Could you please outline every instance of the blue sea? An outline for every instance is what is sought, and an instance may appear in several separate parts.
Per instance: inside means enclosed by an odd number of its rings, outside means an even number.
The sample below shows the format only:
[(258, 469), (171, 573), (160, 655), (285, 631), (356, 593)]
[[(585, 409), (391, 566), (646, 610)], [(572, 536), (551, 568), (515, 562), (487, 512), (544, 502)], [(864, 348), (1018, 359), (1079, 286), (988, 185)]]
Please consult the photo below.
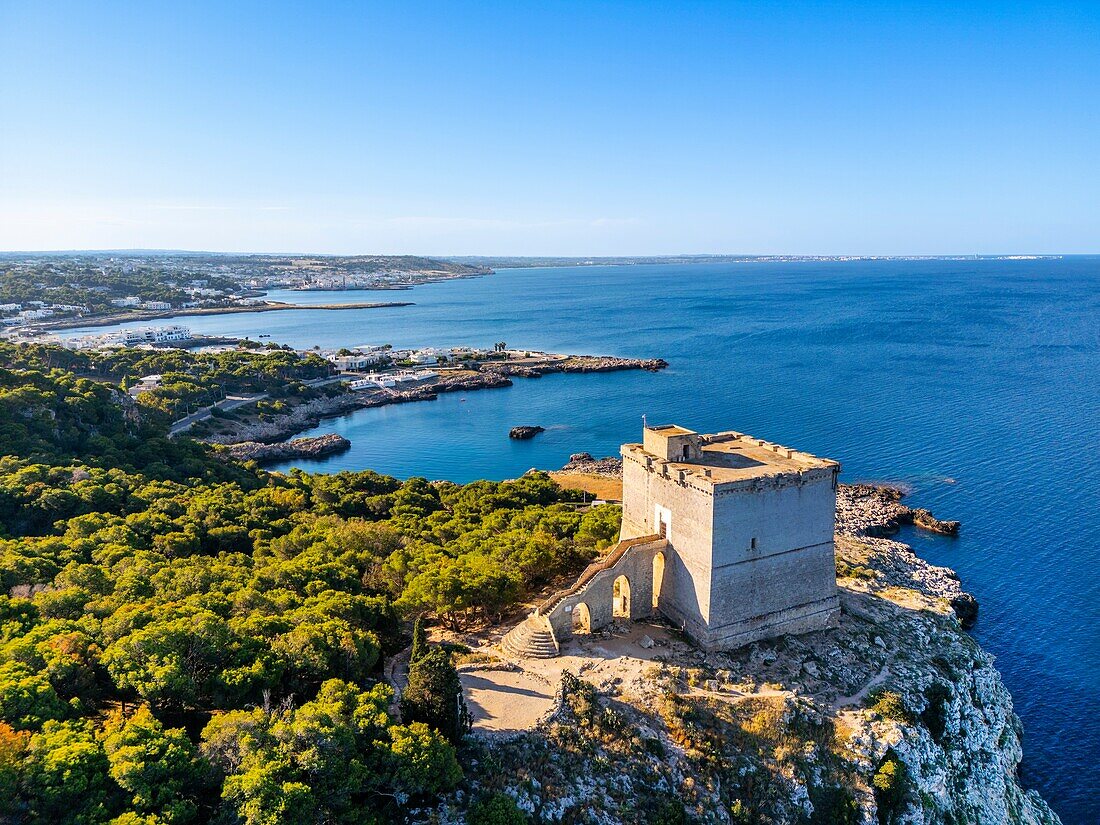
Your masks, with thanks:
[[(974, 636), (996, 659), (1026, 728), (1022, 783), (1038, 789), (1068, 825), (1100, 822), (1100, 416), (1100, 257), (1069, 257), (1055, 260), (877, 261), (672, 265), (505, 270), (485, 278), (435, 283), (396, 293), (273, 293), (293, 302), (413, 300), (416, 306), (339, 312), (297, 311), (184, 318), (196, 332), (270, 338), (299, 347), (367, 344), (491, 346), (495, 342), (547, 351), (665, 358), (671, 366), (661, 373), (632, 372), (519, 379), (512, 388), (442, 396), (435, 401), (366, 410), (323, 423), (316, 432), (338, 432), (353, 440), (350, 452), (302, 467), (317, 471), (369, 468), (403, 477), (418, 475), (462, 481), (515, 477), (531, 467), (559, 468), (571, 453), (616, 454), (619, 443), (640, 438), (641, 416), (702, 431), (736, 429), (842, 461), (846, 481), (877, 480), (911, 484), (910, 503), (964, 523), (958, 540), (908, 532), (904, 537), (928, 560), (953, 567), (982, 606)], [(510, 441), (507, 429), (526, 423), (548, 428), (531, 442)]]

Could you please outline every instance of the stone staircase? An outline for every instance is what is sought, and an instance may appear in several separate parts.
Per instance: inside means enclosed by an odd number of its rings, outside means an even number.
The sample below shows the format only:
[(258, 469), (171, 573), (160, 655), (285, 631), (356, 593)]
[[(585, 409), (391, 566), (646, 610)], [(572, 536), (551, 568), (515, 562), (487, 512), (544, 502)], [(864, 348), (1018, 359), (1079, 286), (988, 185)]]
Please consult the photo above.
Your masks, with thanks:
[(544, 616), (533, 613), (507, 633), (502, 640), (501, 645), (505, 652), (515, 656), (526, 658), (553, 658), (559, 654), (559, 646), (549, 622)]

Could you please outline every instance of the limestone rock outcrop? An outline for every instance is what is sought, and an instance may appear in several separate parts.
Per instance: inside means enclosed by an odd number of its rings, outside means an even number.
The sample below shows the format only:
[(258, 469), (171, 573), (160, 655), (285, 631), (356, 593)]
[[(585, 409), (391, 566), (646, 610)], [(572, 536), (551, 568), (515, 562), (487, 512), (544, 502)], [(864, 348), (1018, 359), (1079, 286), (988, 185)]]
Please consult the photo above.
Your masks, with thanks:
[(351, 447), (351, 442), (342, 436), (332, 433), (316, 437), (294, 439), (286, 442), (270, 444), (252, 441), (229, 445), (223, 448), (233, 458), (244, 461), (251, 460), (260, 463), (270, 463), (299, 458), (314, 459), (344, 451)]
[(617, 457), (606, 457), (597, 459), (587, 452), (582, 452), (571, 455), (568, 463), (562, 467), (561, 472), (582, 473), (600, 475), (615, 478), (622, 478), (622, 459)]

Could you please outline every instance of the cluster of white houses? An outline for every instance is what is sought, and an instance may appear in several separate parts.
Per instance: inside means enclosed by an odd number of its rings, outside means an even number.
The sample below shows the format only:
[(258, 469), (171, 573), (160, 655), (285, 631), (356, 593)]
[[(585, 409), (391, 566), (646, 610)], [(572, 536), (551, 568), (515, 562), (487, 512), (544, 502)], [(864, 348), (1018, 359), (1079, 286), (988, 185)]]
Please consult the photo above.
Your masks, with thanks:
[(166, 326), (146, 326), (121, 330), (105, 333), (74, 337), (63, 341), (64, 346), (73, 349), (90, 349), (124, 347), (133, 347), (156, 344), (169, 344), (190, 341), (193, 336), (189, 327), (178, 325), (168, 325)]
[(333, 363), (342, 372), (357, 372), (374, 369), (391, 364), (406, 366), (427, 366), (444, 364), (487, 357), (492, 354), (490, 351), (471, 347), (460, 347), (444, 348), (428, 347), (417, 349), (395, 349), (388, 345), (362, 345), (354, 348), (335, 351), (324, 351), (320, 354)]
[(32, 301), (25, 304), (17, 303), (8, 303), (0, 304), (0, 321), (0, 325), (13, 326), (52, 317), (59, 314), (74, 313), (80, 314), (89, 312), (88, 306), (59, 304), (50, 304), (40, 301)]
[(379, 373), (371, 373), (361, 378), (349, 382), (349, 388), (356, 391), (396, 387), (397, 385), (415, 383), (439, 378), (439, 373), (429, 369), (421, 369), (419, 370), (401, 370), (393, 372)]

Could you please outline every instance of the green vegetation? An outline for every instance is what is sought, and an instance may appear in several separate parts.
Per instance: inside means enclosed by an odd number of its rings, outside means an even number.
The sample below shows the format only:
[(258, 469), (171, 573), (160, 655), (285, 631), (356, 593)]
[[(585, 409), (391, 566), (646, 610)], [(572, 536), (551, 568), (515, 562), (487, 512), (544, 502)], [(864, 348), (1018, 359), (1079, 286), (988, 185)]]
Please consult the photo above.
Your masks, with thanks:
[[(191, 299), (168, 274), (154, 266), (124, 269), (116, 265), (105, 265), (88, 262), (54, 261), (32, 264), (8, 264), (0, 274), (0, 304), (13, 303), (25, 304), (32, 301), (70, 305), (85, 306), (93, 313), (118, 310), (110, 304), (111, 299), (136, 295), (145, 301), (163, 301), (178, 305)], [(234, 282), (222, 276), (195, 272), (190, 275), (179, 274), (178, 281), (184, 284), (195, 277), (205, 280), (208, 288), (231, 291), (237, 288)]]
[(885, 718), (907, 724), (912, 724), (913, 716), (906, 706), (903, 697), (897, 692), (881, 688), (877, 688), (868, 695), (866, 703), (869, 708)]
[(920, 715), (921, 721), (929, 731), (934, 741), (938, 744), (942, 743), (947, 727), (948, 703), (953, 699), (951, 688), (946, 684), (939, 682), (933, 682), (923, 692), (927, 705)]
[(455, 787), (462, 777), (455, 752), (468, 725), (448, 650), (421, 641), (400, 723), (389, 714), (392, 691), (380, 681), (381, 656), (404, 647), (403, 616), (428, 615), (453, 628), (494, 618), (556, 575), (574, 573), (617, 536), (618, 510), (609, 506), (578, 512), (574, 496), (540, 473), (513, 482), (460, 485), (388, 478), (371, 472), (273, 475), (231, 463), (191, 440), (166, 438), (165, 417), (129, 399), (116, 383), (74, 375), (71, 368), (102, 376), (157, 369), (139, 360), (160, 353), (123, 353), (117, 361), (49, 362), (70, 355), (51, 348), (4, 348), (0, 377), (0, 720), (0, 818), (31, 823), (241, 823), (386, 822), (400, 820), (400, 810)]
[(468, 825), (524, 825), (527, 819), (511, 797), (502, 793), (497, 793), (489, 796), (471, 806), (468, 817)]
[(410, 662), (408, 683), (401, 697), (401, 715), (404, 720), (422, 722), (441, 733), (452, 742), (457, 744), (470, 729), (471, 719), (464, 701), (458, 675), (448, 652), (439, 647), (432, 647)]
[(890, 825), (903, 806), (908, 789), (909, 781), (907, 770), (905, 766), (892, 751), (888, 751), (876, 771), (872, 779), (872, 784), (880, 825)]
[(128, 388), (146, 375), (161, 375), (160, 387), (137, 394), (137, 402), (145, 413), (161, 412), (167, 420), (175, 420), (202, 407), (224, 399), (229, 394), (247, 395), (266, 393), (273, 399), (317, 397), (320, 391), (306, 386), (301, 382), (333, 375), (332, 363), (313, 353), (302, 357), (290, 350), (271, 345), (258, 351), (244, 349), (215, 353), (196, 353), (175, 349), (151, 350), (123, 349), (108, 351), (69, 350), (52, 345), (0, 343), (0, 367), (26, 375), (28, 371), (48, 374), (58, 369), (100, 382), (112, 382)]

